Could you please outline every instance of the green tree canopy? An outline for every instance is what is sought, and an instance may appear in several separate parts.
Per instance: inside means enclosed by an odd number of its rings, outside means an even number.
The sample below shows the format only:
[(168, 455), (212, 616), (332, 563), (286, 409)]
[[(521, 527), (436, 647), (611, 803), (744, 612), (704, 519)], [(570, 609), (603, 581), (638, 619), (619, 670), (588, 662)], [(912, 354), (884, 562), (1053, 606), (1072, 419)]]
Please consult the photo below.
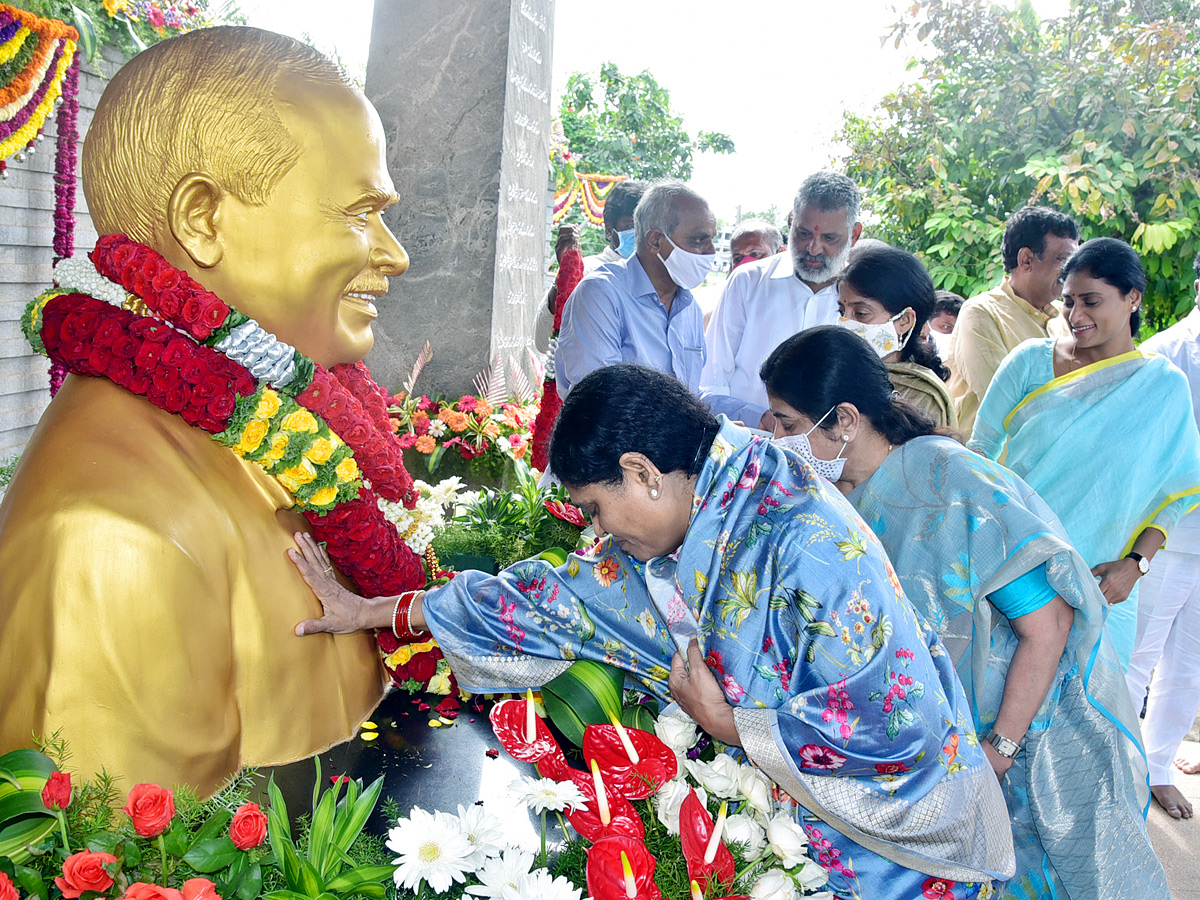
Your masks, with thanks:
[[(669, 91), (647, 70), (635, 75), (623, 75), (613, 63), (603, 63), (597, 76), (576, 71), (568, 79), (560, 101), (559, 116), (569, 149), (579, 173), (602, 173), (649, 180), (666, 179), (688, 180), (692, 175), (694, 155), (705, 152), (733, 153), (734, 141), (724, 133), (699, 131), (694, 139), (684, 127), (682, 119), (672, 111)], [(590, 229), (577, 204), (564, 221), (583, 226), (582, 240), (585, 254), (598, 252), (604, 246), (601, 229)]]
[(937, 285), (969, 296), (998, 282), (1002, 272), (999, 248), (1005, 218), (1027, 202), (1053, 206), (1075, 215), (1085, 238), (1105, 235), (1125, 238), (1141, 253), (1149, 278), (1146, 305), (1150, 330), (1163, 327), (1191, 305), (1192, 259), (1200, 247), (1200, 147), (1197, 130), (1197, 89), (1200, 85), (1200, 5), (1193, 0), (1076, 0), (1068, 17), (1041, 22), (1026, 1), (1013, 9), (985, 0), (915, 0), (885, 40), (915, 36), (921, 43), (923, 58), (912, 63), (919, 77), (886, 97), (873, 117), (847, 115), (840, 137), (850, 148), (845, 171), (868, 192), (868, 208), (881, 219), (878, 237), (923, 254)]

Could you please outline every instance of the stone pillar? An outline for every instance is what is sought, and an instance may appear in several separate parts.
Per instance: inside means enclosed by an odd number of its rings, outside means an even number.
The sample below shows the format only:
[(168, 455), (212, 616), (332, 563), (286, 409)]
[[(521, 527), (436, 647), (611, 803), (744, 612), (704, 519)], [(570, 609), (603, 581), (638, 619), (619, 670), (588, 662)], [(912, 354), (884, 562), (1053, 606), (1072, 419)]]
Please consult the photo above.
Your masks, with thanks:
[(377, 0), (375, 7), (365, 91), (380, 113), (387, 137), (389, 168), (401, 200), (384, 217), (411, 257), (408, 273), (392, 281), (375, 328), (376, 345), (367, 361), (379, 382), (398, 391), (422, 345), (429, 340), (436, 355), (416, 386), (423, 393), (457, 394), (470, 390), (471, 379), (498, 356), (507, 371), (509, 358), (524, 361), (539, 303), (544, 295), (551, 103), (553, 0), (473, 0), (469, 3), (430, 3), (425, 0)]

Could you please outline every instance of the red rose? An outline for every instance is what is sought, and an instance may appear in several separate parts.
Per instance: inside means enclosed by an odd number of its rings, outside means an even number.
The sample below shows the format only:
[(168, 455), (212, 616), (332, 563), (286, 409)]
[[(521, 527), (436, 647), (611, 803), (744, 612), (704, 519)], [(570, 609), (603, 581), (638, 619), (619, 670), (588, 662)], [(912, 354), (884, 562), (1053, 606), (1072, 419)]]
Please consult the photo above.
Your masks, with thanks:
[(210, 330), (220, 327), (228, 315), (229, 309), (223, 302), (210, 295), (211, 299), (209, 303), (204, 307), (201, 319), (201, 323)]
[(162, 834), (168, 827), (175, 813), (174, 801), (172, 792), (157, 785), (143, 783), (135, 786), (128, 795), (127, 806), (122, 808), (131, 818), (136, 833), (143, 837), (151, 838)]
[(180, 413), (184, 408), (188, 406), (189, 394), (188, 386), (181, 384), (166, 389), (163, 401), (164, 408), (169, 412), (176, 414)]
[[(114, 879), (103, 866), (117, 863), (116, 857), (106, 852), (81, 851), (70, 856), (63, 862), (63, 875), (53, 880), (67, 900), (74, 900), (86, 891), (103, 892), (113, 885)], [(0, 898), (4, 898), (4, 892), (0, 888)]]
[(180, 374), (185, 381), (191, 384), (198, 384), (209, 372), (209, 368), (205, 360), (198, 354), (190, 355), (180, 368)]
[(371, 428), (369, 422), (364, 418), (359, 418), (354, 420), (343, 432), (339, 432), (339, 436), (347, 443), (355, 446), (366, 440), (371, 435)]
[(181, 311), (180, 316), (185, 323), (189, 325), (194, 325), (199, 322), (203, 311), (203, 305), (199, 299), (195, 297), (189, 297), (184, 303)]
[(193, 878), (184, 882), (181, 888), (183, 900), (222, 900), (217, 893), (215, 884), (206, 878)]
[(223, 422), (233, 413), (236, 403), (236, 398), (230, 393), (226, 392), (213, 398), (208, 404), (207, 409), (210, 416)]
[(176, 889), (166, 888), (142, 882), (136, 882), (127, 889), (121, 900), (183, 900), (182, 892)]
[(19, 895), (15, 887), (9, 878), (4, 872), (0, 871), (0, 900), (19, 900)]
[(123, 334), (114, 341), (112, 348), (112, 352), (116, 356), (126, 360), (133, 360), (137, 355), (140, 345), (136, 339), (127, 334)]
[(165, 318), (173, 320), (178, 316), (183, 304), (183, 301), (177, 292), (171, 291), (159, 293), (157, 300), (158, 312)]
[(421, 683), (426, 683), (436, 674), (437, 660), (432, 651), (428, 651), (413, 656), (408, 663), (410, 677)]
[(46, 808), (52, 811), (66, 810), (70, 805), (72, 791), (70, 774), (60, 772), (53, 772), (50, 776), (42, 792), (42, 799)]
[(155, 274), (152, 280), (153, 287), (156, 292), (160, 293), (171, 291), (180, 284), (180, 274), (178, 270), (168, 266)]
[(133, 373), (125, 382), (125, 387), (132, 393), (142, 395), (146, 394), (151, 384), (150, 377), (143, 373)]
[(163, 347), (160, 343), (150, 340), (146, 340), (141, 345), (134, 359), (137, 366), (145, 369), (152, 370), (156, 368), (163, 352)]
[(246, 803), (238, 808), (230, 824), (230, 837), (235, 846), (242, 850), (249, 850), (260, 845), (264, 841), (267, 830), (267, 816), (260, 811), (260, 807), (254, 803)]
[(96, 345), (92, 349), (88, 356), (88, 364), (98, 372), (103, 372), (107, 367), (112, 358), (112, 354), (110, 350), (105, 347)]
[(178, 366), (191, 357), (193, 344), (184, 337), (175, 337), (169, 340), (162, 352), (161, 358), (164, 365)]

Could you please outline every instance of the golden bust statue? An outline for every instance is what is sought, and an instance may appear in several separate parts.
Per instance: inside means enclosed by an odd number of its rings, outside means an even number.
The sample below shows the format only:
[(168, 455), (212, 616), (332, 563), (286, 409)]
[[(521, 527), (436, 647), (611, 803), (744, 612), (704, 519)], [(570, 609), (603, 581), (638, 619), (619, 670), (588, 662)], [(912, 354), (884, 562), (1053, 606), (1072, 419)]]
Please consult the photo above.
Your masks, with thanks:
[[(46, 411), (23, 457), (0, 512), (0, 752), (29, 744), (33, 736), (62, 731), (81, 776), (105, 768), (129, 787), (140, 781), (189, 784), (208, 796), (238, 767), (293, 762), (349, 738), (382, 697), (385, 677), (370, 635), (294, 637), (296, 623), (322, 614), (318, 602), (286, 556), (294, 532), (308, 528), (277, 481), (179, 418), (104, 379), (71, 375)], [(289, 38), (248, 27), (199, 30), (138, 54), (117, 73), (101, 99), (83, 150), (83, 187), (99, 233), (123, 233), (150, 247), (267, 330), (326, 367), (358, 360), (372, 347), (373, 303), (409, 264), (404, 250), (382, 222), (381, 212), (396, 200), (386, 165), (383, 126), (367, 99), (324, 56)]]

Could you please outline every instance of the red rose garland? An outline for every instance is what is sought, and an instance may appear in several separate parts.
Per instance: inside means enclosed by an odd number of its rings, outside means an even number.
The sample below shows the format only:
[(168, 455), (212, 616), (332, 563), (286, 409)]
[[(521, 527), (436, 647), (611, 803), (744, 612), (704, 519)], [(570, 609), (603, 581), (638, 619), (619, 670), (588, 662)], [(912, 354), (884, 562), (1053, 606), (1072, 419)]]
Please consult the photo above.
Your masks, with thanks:
[[(90, 256), (101, 274), (136, 294), (167, 322), (137, 314), (83, 294), (49, 292), (33, 302), (26, 314), (27, 332), (33, 347), (76, 374), (104, 377), (215, 436), (227, 429), (240, 399), (255, 395), (260, 385), (245, 367), (209, 346), (247, 319), (151, 250), (121, 235), (105, 235)], [(331, 373), (295, 351), (297, 378), (279, 393), (296, 394), (295, 401), (322, 420), (346, 443), (371, 484), (327, 511), (303, 511), (316, 539), (325, 543), (331, 558), (365, 596), (392, 594), (421, 587), (426, 581), (423, 563), (379, 509), (374, 491), (394, 502), (416, 503), (411, 478), (401, 462), (399, 446), (387, 420), (386, 393), (373, 382), (363, 363), (335, 367)], [(181, 331), (204, 343), (189, 340)]]
[[(547, 377), (544, 382), (542, 399), (538, 414), (533, 425), (531, 465), (541, 471), (545, 471), (548, 464), (549, 443), (554, 424), (563, 404), (557, 390), (554, 377)], [(556, 279), (556, 301), (552, 340), (557, 339), (561, 325), (562, 312), (568, 298), (584, 275), (583, 257), (578, 249), (571, 249), (563, 253)]]

